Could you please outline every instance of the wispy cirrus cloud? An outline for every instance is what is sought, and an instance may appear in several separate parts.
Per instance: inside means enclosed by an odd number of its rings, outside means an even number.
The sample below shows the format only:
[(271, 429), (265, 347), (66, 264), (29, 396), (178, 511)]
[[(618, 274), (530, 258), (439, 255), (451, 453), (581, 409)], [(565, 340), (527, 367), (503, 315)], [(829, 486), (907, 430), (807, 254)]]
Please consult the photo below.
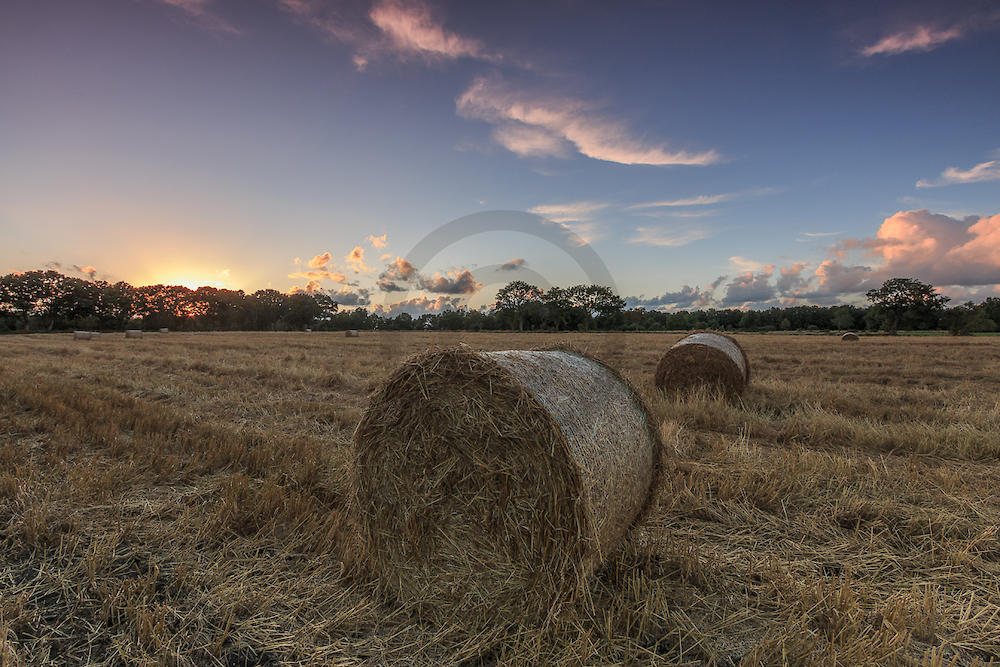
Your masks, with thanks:
[(964, 184), (1000, 180), (1000, 160), (991, 160), (976, 165), (968, 169), (951, 166), (947, 167), (936, 180), (929, 180), (921, 179), (915, 184), (919, 188), (925, 188), (938, 187), (957, 184)]
[(929, 25), (916, 25), (909, 28), (892, 33), (884, 36), (876, 42), (859, 50), (859, 54), (868, 57), (883, 55), (897, 55), (909, 52), (923, 52), (930, 51), (945, 43), (962, 38), (966, 32), (963, 27), (957, 26), (942, 28)]
[(529, 212), (534, 213), (562, 226), (574, 237), (569, 240), (578, 245), (582, 245), (594, 242), (607, 236), (602, 226), (593, 218), (594, 214), (608, 207), (609, 203), (594, 201), (578, 201), (558, 204), (552, 204), (540, 205), (530, 208)]
[(651, 141), (638, 137), (621, 121), (609, 116), (595, 104), (584, 100), (543, 90), (516, 86), (495, 75), (478, 77), (456, 100), (456, 109), (462, 117), (486, 121), (498, 127), (492, 137), (504, 147), (520, 155), (526, 154), (563, 157), (569, 145), (579, 154), (594, 159), (628, 165), (690, 165), (703, 166), (721, 161), (721, 156), (714, 150), (696, 152), (670, 149), (663, 142)]
[(497, 64), (502, 63), (516, 64), (516, 59), (508, 58), (501, 52), (488, 48), (481, 40), (459, 34), (446, 28), (442, 19), (429, 4), (420, 0), (379, 0), (367, 8), (360, 2), (329, 2), (322, 0), (277, 0), (279, 6), (298, 20), (319, 30), (328, 37), (352, 46), (355, 52), (352, 59), (357, 69), (362, 72), (374, 61), (391, 56), (399, 60), (419, 59), (429, 63), (471, 59)]
[(578, 201), (558, 204), (537, 205), (529, 209), (529, 212), (542, 216), (554, 222), (562, 223), (574, 221), (589, 220), (597, 212), (608, 207), (609, 203), (596, 201)]
[(732, 192), (703, 195), (698, 195), (690, 197), (642, 202), (625, 207), (630, 210), (635, 210), (665, 208), (677, 208), (696, 207), (714, 205), (731, 201), (776, 194), (780, 192), (782, 188), (772, 187), (762, 187)]
[(402, 54), (416, 55), (430, 59), (438, 58), (452, 60), (465, 57), (490, 61), (503, 60), (499, 55), (488, 53), (480, 40), (460, 36), (453, 32), (446, 30), (440, 22), (434, 19), (428, 6), (418, 2), (410, 2), (406, 3), (390, 0), (376, 3), (369, 13), (370, 20), (387, 38), (395, 50)]
[(711, 205), (721, 203), (732, 199), (736, 193), (722, 193), (724, 194), (704, 195), (700, 195), (692, 197), (669, 200), (662, 200), (638, 203), (626, 207), (629, 209), (642, 209), (668, 207), (682, 207)]
[(676, 247), (686, 245), (696, 241), (705, 239), (714, 235), (714, 231), (704, 228), (694, 228), (681, 230), (644, 226), (638, 226), (635, 235), (628, 239), (628, 243), (664, 247)]
[(211, 9), (214, 0), (156, 0), (159, 2), (179, 10), (190, 20), (205, 28), (235, 34), (243, 34), (244, 31), (236, 27)]

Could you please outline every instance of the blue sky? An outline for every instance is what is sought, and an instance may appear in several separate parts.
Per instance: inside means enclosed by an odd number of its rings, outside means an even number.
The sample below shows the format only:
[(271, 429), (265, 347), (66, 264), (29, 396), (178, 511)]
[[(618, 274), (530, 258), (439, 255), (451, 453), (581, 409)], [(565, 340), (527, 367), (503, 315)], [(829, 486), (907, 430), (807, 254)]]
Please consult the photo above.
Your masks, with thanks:
[(457, 239), (422, 266), (409, 266), (404, 258), (431, 231), (461, 216), (496, 210), (533, 212), (591, 244), (630, 303), (661, 308), (851, 302), (889, 276), (907, 275), (934, 283), (956, 299), (1000, 296), (1000, 6), (986, 2), (916, 3), (497, 3), (289, 0), (116, 0), (72, 1), (12, 0), (0, 6), (0, 272), (55, 266), (98, 278), (232, 287), (332, 290), (342, 302), (410, 312), (491, 301), (497, 287), (486, 274), (565, 285), (589, 280), (565, 250), (523, 233), (498, 231)]

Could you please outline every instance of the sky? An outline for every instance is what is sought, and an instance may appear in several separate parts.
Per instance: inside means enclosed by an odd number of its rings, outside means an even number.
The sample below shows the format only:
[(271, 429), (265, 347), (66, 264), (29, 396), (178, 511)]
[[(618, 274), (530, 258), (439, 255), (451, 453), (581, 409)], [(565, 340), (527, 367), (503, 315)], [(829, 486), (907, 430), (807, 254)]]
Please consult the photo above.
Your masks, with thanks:
[(1000, 295), (1000, 6), (995, 2), (522, 2), (486, 3), (403, 0), (4, 0), (0, 5), (0, 273), (52, 267), (87, 279), (291, 291), (327, 290), (344, 306), (362, 305), (389, 313), (487, 306), (503, 283), (519, 279), (543, 286), (607, 282), (631, 305), (668, 310), (713, 307), (756, 308), (801, 304), (862, 303), (865, 291), (897, 275), (930, 282), (958, 302)]

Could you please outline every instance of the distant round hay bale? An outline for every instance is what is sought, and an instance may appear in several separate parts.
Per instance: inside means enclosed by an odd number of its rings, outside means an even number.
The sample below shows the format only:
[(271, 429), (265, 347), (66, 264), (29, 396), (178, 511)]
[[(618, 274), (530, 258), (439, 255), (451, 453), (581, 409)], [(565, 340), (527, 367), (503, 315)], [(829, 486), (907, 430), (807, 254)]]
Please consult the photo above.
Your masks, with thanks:
[(410, 358), (375, 392), (354, 436), (355, 494), (359, 513), (362, 560), (390, 594), (402, 602), (417, 605), (423, 617), (438, 620), (460, 617), (464, 624), (505, 620), (540, 620), (576, 597), (584, 581), (619, 544), (648, 508), (659, 478), (660, 439), (657, 428), (641, 398), (619, 374), (593, 359), (568, 351), (510, 351), (479, 353), (463, 347), (429, 352)]
[(143, 336), (143, 330), (125, 330), (125, 338), (130, 339), (141, 339)]
[(850, 332), (842, 334), (841, 339), (843, 341), (858, 341), (859, 337), (856, 333)]
[(735, 339), (727, 335), (708, 332), (690, 334), (675, 344), (661, 357), (655, 373), (655, 386), (662, 390), (686, 391), (700, 387), (714, 387), (729, 395), (737, 395), (743, 392), (750, 379), (750, 364), (746, 353)]
[(346, 330), (345, 332), (345, 336), (348, 337), (359, 337), (359, 331), (357, 330)]
[(163, 334), (164, 333), (169, 333), (169, 328), (165, 327), (159, 329), (159, 333)]
[(92, 333), (88, 331), (74, 331), (73, 336), (74, 340), (90, 340), (92, 337)]

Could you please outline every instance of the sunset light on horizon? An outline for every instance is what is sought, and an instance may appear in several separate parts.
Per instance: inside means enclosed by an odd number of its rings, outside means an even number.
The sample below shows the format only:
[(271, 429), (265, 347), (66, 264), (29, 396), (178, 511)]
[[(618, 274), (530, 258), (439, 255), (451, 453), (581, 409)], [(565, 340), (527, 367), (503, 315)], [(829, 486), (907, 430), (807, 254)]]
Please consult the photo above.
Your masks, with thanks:
[(50, 268), (87, 280), (328, 294), (343, 305), (422, 313), (489, 305), (506, 279), (565, 286), (589, 279), (562, 248), (501, 228), (451, 240), (423, 265), (401, 274), (399, 263), (437, 229), (466, 215), (514, 210), (540, 216), (595, 251), (628, 305), (672, 311), (699, 307), (755, 309), (802, 304), (861, 303), (866, 291), (897, 275), (928, 281), (957, 302), (1000, 295), (1000, 123), (1000, 7), (988, 1), (782, 4), (770, 3), (466, 3), (431, 0), (262, 0), (102, 0), (91, 2), (13, 0), (0, 9), (0, 274)]

